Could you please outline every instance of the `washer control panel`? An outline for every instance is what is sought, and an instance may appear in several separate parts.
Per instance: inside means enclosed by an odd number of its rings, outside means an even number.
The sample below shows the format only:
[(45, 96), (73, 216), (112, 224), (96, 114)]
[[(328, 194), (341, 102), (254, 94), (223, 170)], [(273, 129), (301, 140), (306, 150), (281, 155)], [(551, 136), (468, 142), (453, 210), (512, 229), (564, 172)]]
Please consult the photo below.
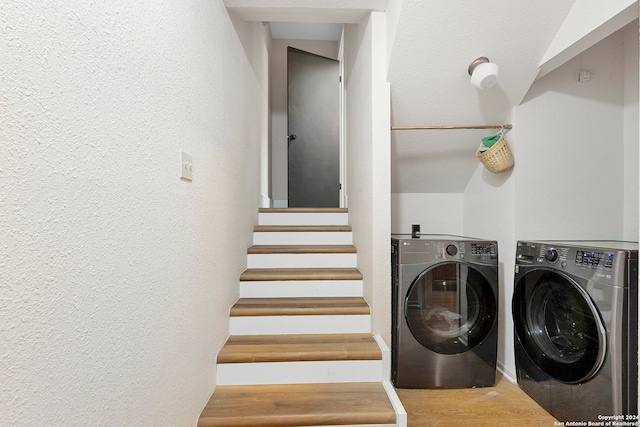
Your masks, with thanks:
[(538, 242), (526, 242), (518, 241), (516, 252), (516, 274), (519, 270), (519, 266), (530, 265), (544, 267), (552, 267), (571, 274), (605, 283), (615, 283), (619, 274), (624, 274), (625, 252), (620, 250), (564, 244), (560, 242), (556, 243)]
[(584, 268), (601, 269), (607, 271), (612, 271), (615, 256), (613, 252), (599, 252), (591, 250), (577, 250), (575, 257), (575, 264)]
[(540, 243), (532, 243), (518, 242), (516, 258), (517, 262), (524, 263), (534, 263), (548, 265), (552, 264), (567, 268), (568, 262), (578, 267), (610, 271), (613, 269), (615, 257), (615, 251), (599, 251), (591, 249), (579, 249), (556, 245)]

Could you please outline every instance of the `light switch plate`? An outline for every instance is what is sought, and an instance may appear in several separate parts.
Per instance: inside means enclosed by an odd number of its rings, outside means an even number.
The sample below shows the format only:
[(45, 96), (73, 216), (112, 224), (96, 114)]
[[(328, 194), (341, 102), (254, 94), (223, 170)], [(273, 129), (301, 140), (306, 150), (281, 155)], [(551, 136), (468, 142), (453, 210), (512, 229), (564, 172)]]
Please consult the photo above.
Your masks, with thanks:
[(181, 151), (181, 178), (187, 180), (192, 181), (192, 175), (193, 161), (191, 155)]

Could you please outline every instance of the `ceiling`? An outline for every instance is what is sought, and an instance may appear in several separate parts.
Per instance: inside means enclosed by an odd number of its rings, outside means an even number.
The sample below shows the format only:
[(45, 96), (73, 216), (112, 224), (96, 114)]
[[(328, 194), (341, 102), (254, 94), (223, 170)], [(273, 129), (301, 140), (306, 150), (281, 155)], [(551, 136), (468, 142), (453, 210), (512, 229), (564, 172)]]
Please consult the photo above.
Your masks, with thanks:
[(386, 11), (390, 0), (265, 0), (224, 0), (225, 7), (245, 21), (282, 22), (342, 23), (358, 23), (371, 11)]
[[(538, 74), (540, 62), (576, 0), (482, 0), (297, 0), (293, 9), (290, 0), (225, 0), (225, 5), (246, 20), (272, 21), (278, 38), (301, 38), (300, 26), (279, 24), (285, 22), (356, 23), (371, 10), (386, 11), (388, 6), (398, 18), (389, 58), (388, 79), (391, 85), (391, 126), (427, 126), (497, 124), (508, 122), (512, 109), (520, 103)], [(392, 193), (462, 193), (479, 164), (475, 152), (483, 137), (493, 134), (493, 130), (417, 130), (413, 131), (392, 131), (391, 149), (392, 165)], [(500, 67), (499, 83), (489, 89), (480, 90), (470, 85), (468, 71), (470, 62), (483, 55)]]
[(270, 26), (272, 38), (277, 39), (304, 40), (339, 41), (342, 35), (343, 24), (339, 23), (310, 23), (288, 22), (271, 22)]

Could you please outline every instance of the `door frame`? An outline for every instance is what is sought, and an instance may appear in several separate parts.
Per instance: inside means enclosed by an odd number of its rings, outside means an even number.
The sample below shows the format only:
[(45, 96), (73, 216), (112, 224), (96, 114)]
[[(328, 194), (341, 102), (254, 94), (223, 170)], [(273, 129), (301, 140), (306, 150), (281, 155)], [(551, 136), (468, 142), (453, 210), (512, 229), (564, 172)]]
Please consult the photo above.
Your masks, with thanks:
[(340, 153), (340, 181), (339, 206), (342, 208), (348, 208), (347, 185), (347, 160), (346, 137), (346, 100), (344, 82), (344, 29), (344, 25), (339, 43), (338, 57), (340, 72), (340, 93), (339, 97), (340, 109), (340, 133), (339, 147)]

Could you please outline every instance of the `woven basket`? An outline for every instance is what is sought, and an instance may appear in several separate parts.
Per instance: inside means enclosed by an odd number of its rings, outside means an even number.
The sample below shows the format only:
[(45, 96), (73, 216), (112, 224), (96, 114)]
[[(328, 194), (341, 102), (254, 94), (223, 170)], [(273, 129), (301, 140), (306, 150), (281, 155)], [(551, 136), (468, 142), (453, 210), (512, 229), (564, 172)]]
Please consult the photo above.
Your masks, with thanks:
[(506, 139), (503, 136), (489, 149), (483, 152), (477, 151), (476, 155), (488, 170), (494, 173), (504, 172), (510, 169), (514, 166), (514, 161), (512, 153)]

